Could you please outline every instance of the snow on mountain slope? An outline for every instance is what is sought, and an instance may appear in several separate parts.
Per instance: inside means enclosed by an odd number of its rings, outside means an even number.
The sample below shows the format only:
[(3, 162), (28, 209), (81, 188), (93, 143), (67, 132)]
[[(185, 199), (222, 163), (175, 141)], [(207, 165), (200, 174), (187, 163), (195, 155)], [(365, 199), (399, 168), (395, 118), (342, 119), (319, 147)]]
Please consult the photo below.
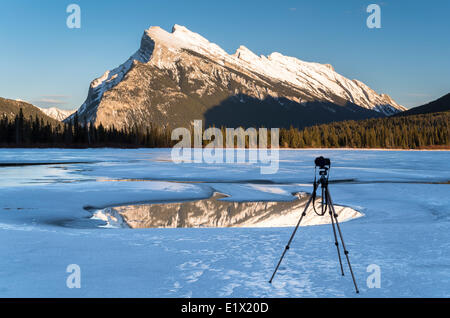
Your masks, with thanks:
[[(212, 106), (216, 106), (226, 98), (242, 95), (262, 101), (269, 97), (274, 99), (283, 98), (301, 105), (310, 102), (323, 102), (344, 106), (349, 103), (387, 116), (406, 109), (387, 95), (377, 93), (358, 80), (350, 80), (337, 73), (331, 65), (307, 62), (275, 52), (267, 56), (258, 56), (242, 45), (234, 54), (229, 54), (217, 45), (182, 26), (175, 25), (170, 33), (158, 27), (152, 27), (144, 32), (139, 50), (123, 64), (91, 82), (87, 99), (78, 111), (78, 115), (96, 123), (111, 124), (122, 126), (150, 121), (165, 122), (178, 121), (176, 113), (191, 107), (201, 115)], [(280, 101), (279, 110), (284, 105)], [(246, 99), (239, 97), (242, 103)], [(185, 118), (187, 115), (177, 115)]]
[(57, 120), (62, 121), (77, 111), (75, 110), (63, 110), (55, 107), (47, 108), (39, 108), (41, 107), (38, 108), (48, 116), (52, 118)]
[(306, 90), (319, 99), (323, 99), (335, 102), (329, 95), (336, 95), (365, 108), (374, 109), (378, 107), (378, 111), (383, 111), (383, 106), (389, 105), (398, 110), (407, 110), (403, 106), (399, 105), (387, 95), (383, 94), (379, 95), (360, 81), (350, 80), (335, 72), (331, 65), (305, 62), (293, 57), (285, 56), (275, 51), (267, 57), (262, 55), (259, 57), (244, 46), (240, 47), (233, 55), (229, 55), (218, 46), (195, 33), (182, 26), (175, 25), (171, 35), (159, 28), (151, 28), (145, 33), (151, 38), (157, 39), (164, 38), (166, 45), (179, 49), (181, 48), (188, 49), (201, 53), (216, 59), (221, 59), (234, 65), (238, 68), (244, 68), (248, 70), (295, 86)]

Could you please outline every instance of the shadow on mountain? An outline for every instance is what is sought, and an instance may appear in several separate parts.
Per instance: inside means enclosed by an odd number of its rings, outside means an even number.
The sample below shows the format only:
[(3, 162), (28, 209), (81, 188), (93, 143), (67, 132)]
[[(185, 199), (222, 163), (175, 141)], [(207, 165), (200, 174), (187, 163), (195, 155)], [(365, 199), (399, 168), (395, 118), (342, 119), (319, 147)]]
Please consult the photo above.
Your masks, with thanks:
[(359, 120), (378, 117), (385, 117), (384, 115), (372, 110), (367, 109), (348, 102), (341, 105), (334, 104), (329, 102), (314, 102), (298, 103), (285, 98), (281, 98), (267, 97), (262, 100), (245, 95), (240, 94), (228, 98), (219, 104), (210, 108), (204, 113), (205, 127), (215, 126), (238, 127), (256, 127), (279, 128), (288, 128), (292, 126), (295, 128), (301, 128), (309, 126), (337, 121), (350, 120)]

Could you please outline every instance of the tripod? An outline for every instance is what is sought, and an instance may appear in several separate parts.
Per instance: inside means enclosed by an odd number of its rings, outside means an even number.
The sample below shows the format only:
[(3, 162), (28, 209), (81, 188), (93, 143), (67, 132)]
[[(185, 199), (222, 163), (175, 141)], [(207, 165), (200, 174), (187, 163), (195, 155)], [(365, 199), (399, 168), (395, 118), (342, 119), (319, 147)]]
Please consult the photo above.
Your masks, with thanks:
[[(313, 201), (313, 208), (315, 213), (320, 216), (324, 216), (327, 211), (330, 217), (332, 226), (335, 243), (336, 247), (342, 276), (344, 276), (344, 272), (338, 240), (338, 234), (342, 245), (342, 246), (352, 278), (356, 292), (359, 293), (359, 292), (348, 254), (349, 253), (344, 242), (338, 219), (328, 187), (329, 170), (331, 165), (330, 160), (320, 157), (315, 159), (316, 169), (319, 167), (319, 172), (320, 178), (316, 182), (316, 172), (313, 187), (313, 192), (307, 203), (303, 212), (287, 244), (275, 269), (269, 282), (271, 284), (283, 259), (293, 240), (302, 220), (306, 215), (309, 206)], [(317, 213), (315, 206), (315, 201), (317, 193), (317, 190), (320, 185), (322, 193), (321, 211)]]

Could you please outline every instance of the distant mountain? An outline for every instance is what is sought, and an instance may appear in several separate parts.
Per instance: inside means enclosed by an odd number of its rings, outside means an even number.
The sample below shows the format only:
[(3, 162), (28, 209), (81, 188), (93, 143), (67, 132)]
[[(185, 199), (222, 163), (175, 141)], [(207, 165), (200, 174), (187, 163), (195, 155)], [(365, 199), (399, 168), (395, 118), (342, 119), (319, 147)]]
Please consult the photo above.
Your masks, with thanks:
[(414, 115), (432, 113), (438, 112), (449, 111), (450, 109), (450, 93), (438, 99), (427, 104), (410, 109), (401, 113), (397, 114), (397, 116), (403, 116)]
[(23, 101), (7, 99), (0, 97), (0, 119), (6, 116), (9, 120), (13, 120), (20, 112), (21, 108), (25, 119), (27, 119), (31, 116), (34, 120), (36, 116), (44, 121), (44, 123), (49, 123), (55, 126), (61, 124), (61, 122), (50, 117), (43, 112), (37, 107), (29, 103)]
[[(231, 56), (217, 45), (182, 26), (175, 25), (171, 34), (158, 27), (152, 27), (144, 32), (139, 50), (123, 64), (91, 82), (87, 99), (77, 112), (80, 120), (117, 128), (154, 124), (166, 127), (188, 127), (194, 119), (203, 119), (205, 125), (288, 127), (302, 127), (313, 124), (348, 119), (359, 119), (391, 115), (406, 109), (387, 95), (377, 93), (360, 81), (348, 79), (334, 71), (332, 65), (306, 62), (274, 52), (268, 56), (257, 56), (243, 45)], [(68, 120), (74, 119), (73, 114)]]
[(74, 113), (77, 110), (63, 110), (55, 107), (47, 108), (39, 108), (41, 107), (38, 108), (48, 116), (59, 121), (62, 121)]

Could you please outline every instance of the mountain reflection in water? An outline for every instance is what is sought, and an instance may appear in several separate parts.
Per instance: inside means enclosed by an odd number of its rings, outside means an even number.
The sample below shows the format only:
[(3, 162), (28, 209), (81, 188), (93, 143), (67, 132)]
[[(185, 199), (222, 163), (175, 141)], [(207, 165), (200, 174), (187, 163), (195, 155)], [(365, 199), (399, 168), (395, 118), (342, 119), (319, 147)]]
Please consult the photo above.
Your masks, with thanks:
[[(132, 205), (109, 208), (102, 210), (103, 219), (112, 225), (135, 228), (187, 228), (210, 227), (276, 227), (295, 226), (310, 196), (303, 193), (294, 193), (295, 199), (291, 201), (271, 202), (258, 201), (254, 202), (241, 202), (223, 201), (227, 196), (216, 192), (211, 198), (202, 200), (172, 203), (148, 204)], [(328, 213), (324, 216), (317, 216), (311, 206), (302, 222), (302, 225), (314, 225), (331, 223)], [(362, 214), (348, 207), (335, 206), (340, 221), (344, 221), (362, 216)], [(320, 209), (318, 198), (315, 209)]]

